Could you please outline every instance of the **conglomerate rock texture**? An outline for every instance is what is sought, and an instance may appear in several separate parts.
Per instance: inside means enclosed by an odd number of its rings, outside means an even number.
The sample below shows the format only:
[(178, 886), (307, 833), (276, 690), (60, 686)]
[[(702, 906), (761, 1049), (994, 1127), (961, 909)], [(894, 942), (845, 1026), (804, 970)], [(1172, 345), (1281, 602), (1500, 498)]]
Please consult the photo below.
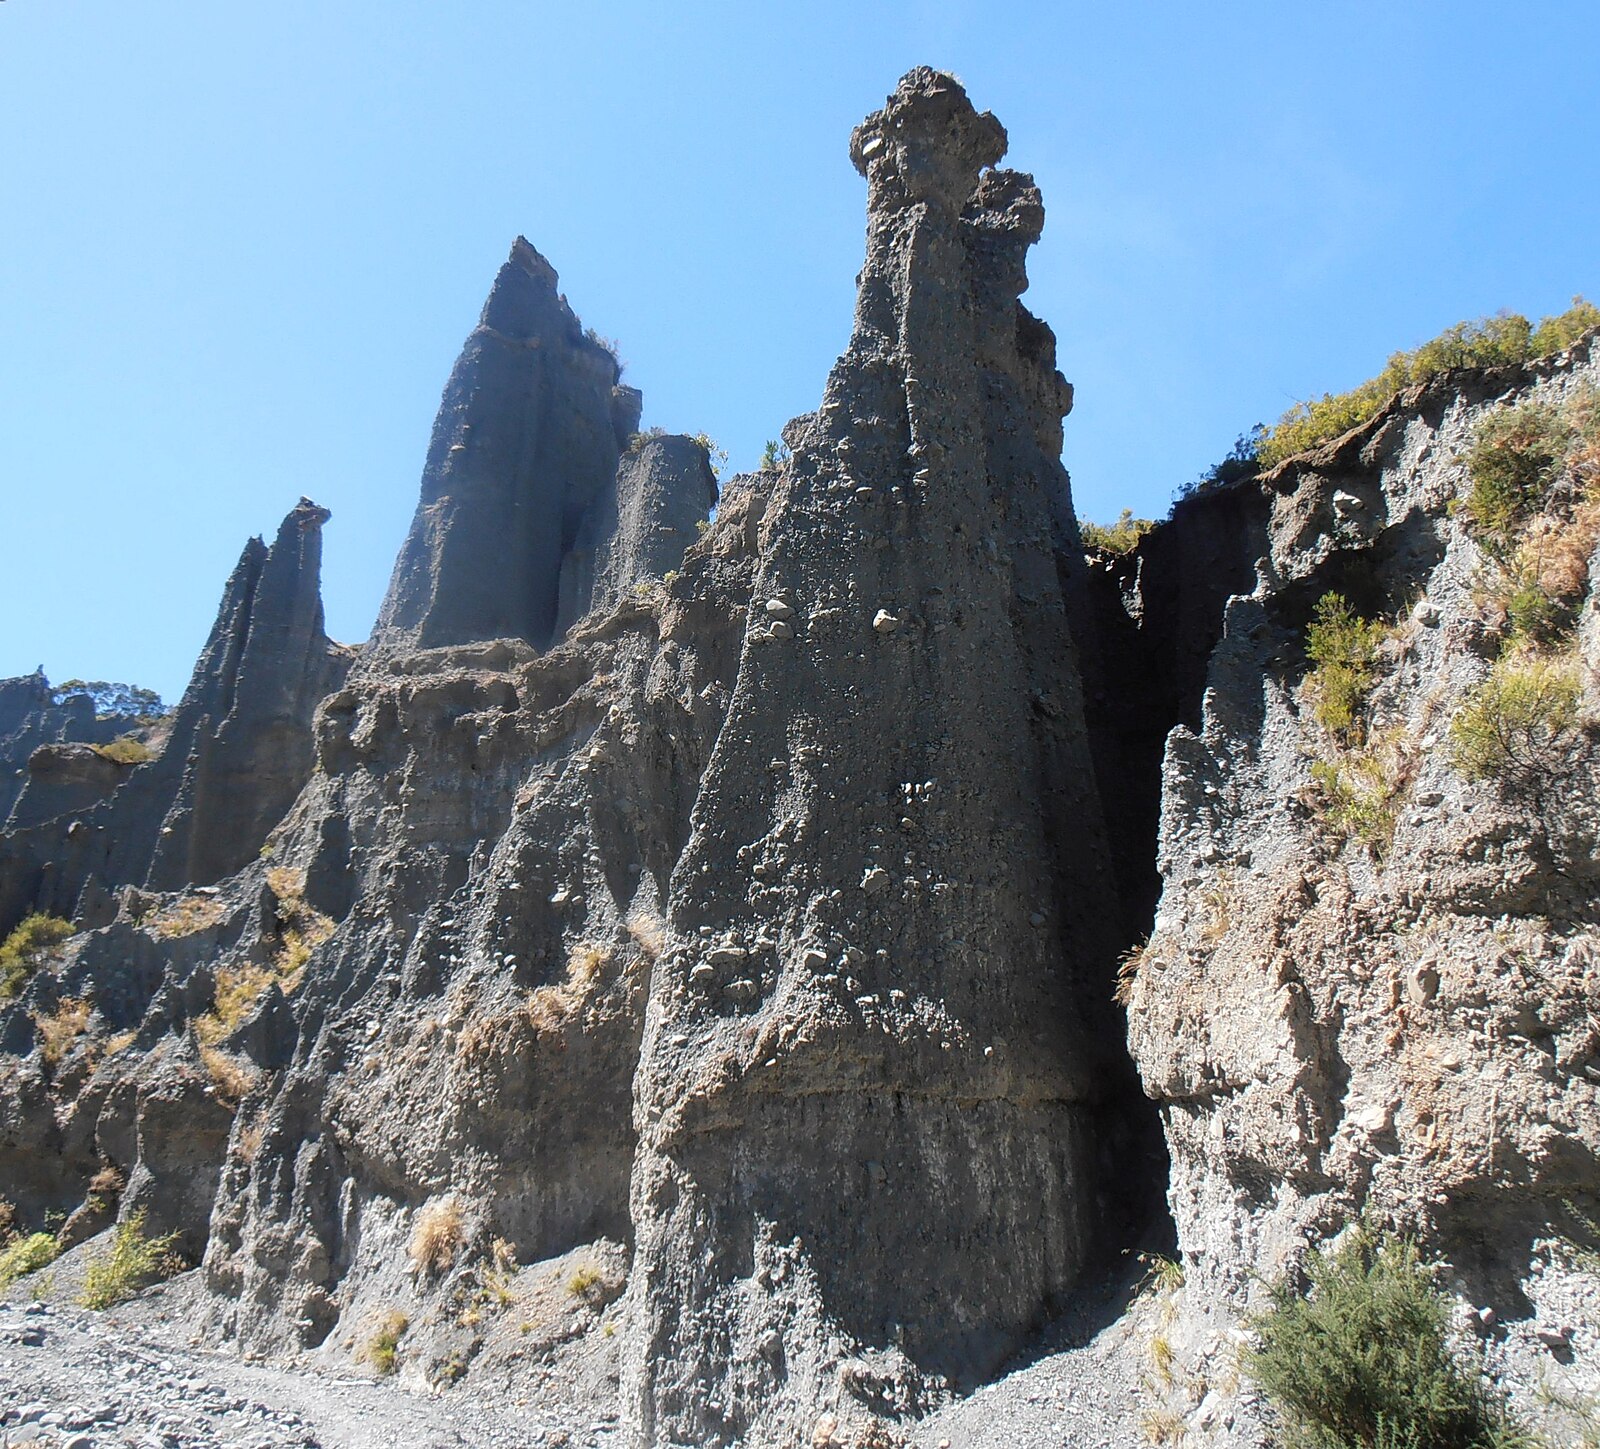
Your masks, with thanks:
[[(163, 752), (112, 780), (0, 690), (0, 725), (44, 749), (0, 843), (0, 925), (38, 909), (72, 917), (78, 933), (40, 951), (15, 1003), (0, 1004), (0, 1191), (29, 1226), (64, 1212), (71, 1243), (138, 1213), (202, 1261), (208, 1333), (254, 1353), (393, 1367), (406, 1386), (499, 1383), (519, 1397), (611, 1407), (633, 1446), (879, 1444), (999, 1370), (1136, 1248), (1175, 1236), (1189, 1276), (1164, 1392), (1200, 1438), (1232, 1443), (1230, 1334), (1262, 1282), (1361, 1211), (1426, 1238), (1509, 1387), (1585, 1391), (1600, 1311), (1591, 1258), (1597, 1202), (1593, 713), (1600, 616), (1588, 595), (1571, 646), (1584, 700), (1538, 790), (1462, 775), (1448, 733), (1506, 647), (1486, 606), (1494, 564), (1459, 507), (1463, 455), (1483, 420), (1521, 398), (1585, 407), (1593, 341), (1524, 369), (1446, 375), (1322, 451), (1185, 501), (1128, 556), (1085, 556), (1059, 455), (1070, 400), (1049, 329), (1019, 303), (1044, 209), (1030, 177), (1000, 168), (1006, 133), (948, 76), (916, 69), (850, 140), (869, 202), (853, 334), (814, 411), (784, 428), (788, 460), (717, 486), (704, 440), (639, 431), (642, 401), (556, 289), (554, 269), (519, 238), (447, 384), (413, 522), (371, 642), (352, 651), (326, 641), (316, 583), (322, 509), (302, 501), (271, 546), (247, 546)], [(1333, 591), (1383, 625), (1356, 732), (1320, 724), (1305, 627)]]
[[(1554, 658), (1582, 697), (1572, 725), (1554, 736), (1497, 721), (1510, 745), (1502, 771), (1478, 779), (1458, 765), (1452, 724), (1518, 656), (1514, 624), (1504, 613), (1505, 561), (1462, 509), (1473, 442), (1485, 422), (1516, 406), (1569, 414), (1596, 408), (1600, 361), (1594, 338), (1542, 363), (1447, 376), (1403, 395), (1364, 427), (1249, 484), (1255, 584), (1228, 601), (1199, 719), (1171, 731), (1162, 770), (1159, 910), (1129, 991), (1129, 1039), (1147, 1090), (1159, 1105), (1172, 1158), (1171, 1198), (1191, 1304), (1242, 1304), (1360, 1213), (1418, 1235), (1444, 1259), (1492, 1367), (1525, 1392), (1549, 1375), (1557, 1398), (1599, 1390), (1600, 1296), (1592, 1256), (1600, 1198), (1600, 854), (1600, 755), (1590, 726), (1600, 677), (1600, 581), (1591, 509), (1545, 535), (1546, 566), (1574, 547), (1576, 627)], [(1303, 650), (1315, 602), (1333, 591), (1384, 627), (1355, 729), (1329, 730)]]

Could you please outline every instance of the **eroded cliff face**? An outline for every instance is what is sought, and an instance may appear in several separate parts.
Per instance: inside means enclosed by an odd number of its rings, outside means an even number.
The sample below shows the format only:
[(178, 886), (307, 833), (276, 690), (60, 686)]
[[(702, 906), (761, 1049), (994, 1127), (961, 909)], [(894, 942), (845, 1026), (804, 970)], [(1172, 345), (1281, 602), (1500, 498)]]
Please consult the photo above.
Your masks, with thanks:
[[(1547, 363), (1446, 377), (1402, 397), (1365, 428), (1246, 487), (1261, 499), (1256, 586), (1228, 601), (1198, 721), (1169, 735), (1162, 773), (1159, 911), (1129, 987), (1129, 1039), (1149, 1094), (1159, 1103), (1172, 1157), (1171, 1200), (1192, 1303), (1241, 1309), (1316, 1242), (1360, 1215), (1415, 1234), (1440, 1255), (1493, 1365), (1524, 1392), (1545, 1377), (1563, 1393), (1593, 1393), (1597, 1289), (1581, 1250), (1591, 1243), (1600, 1178), (1600, 1020), (1596, 1019), (1597, 749), (1582, 719), (1595, 700), (1597, 595), (1588, 521), (1549, 526), (1543, 553), (1576, 547), (1578, 624), (1525, 664), (1504, 611), (1507, 568), (1465, 510), (1468, 457), (1484, 423), (1512, 407), (1589, 408), (1599, 373), (1591, 341)], [(1459, 722), (1492, 679), (1546, 662), (1583, 695), (1568, 726), (1552, 735), (1499, 718), (1512, 752), (1483, 779), (1461, 764)], [(1348, 727), (1331, 728), (1305, 648), (1316, 601), (1335, 591), (1377, 626), (1369, 681)]]
[[(377, 623), (373, 645), (391, 653), (514, 636), (545, 647), (557, 632), (563, 565), (590, 513), (613, 503), (618, 459), (640, 419), (640, 394), (620, 384), (620, 365), (605, 345), (586, 332), (556, 287), (557, 272), (525, 239), (518, 238), (447, 384), (424, 470), (421, 501)], [(586, 611), (588, 600), (574, 600), (569, 618)]]
[(1024, 254), (1043, 221), (1030, 178), (997, 169), (1005, 134), (946, 77), (915, 71), (851, 142), (869, 188), (867, 249), (851, 346), (832, 373), (819, 411), (784, 430), (794, 454), (774, 489), (733, 693), (694, 807), (692, 836), (672, 878), (666, 948), (655, 970), (636, 1090), (641, 1144), (632, 1190), (637, 1249), (624, 1358), (626, 1409), (645, 1443), (777, 1442), (820, 1406), (906, 1413), (987, 1374), (1074, 1285), (1094, 1245), (1115, 1157), (1116, 1032), (1103, 1002), (1116, 929), (1101, 906), (1112, 890), (1061, 578), (1071, 511), (1059, 456), (1060, 420), (1070, 402), (1048, 330), (1019, 306)]
[[(1592, 1345), (1594, 1284), (1558, 1246), (1595, 1217), (1594, 757), (1576, 725), (1551, 783), (1533, 794), (1462, 777), (1445, 739), (1502, 647), (1483, 605), (1490, 561), (1458, 507), (1462, 454), (1482, 418), (1521, 396), (1572, 400), (1597, 369), (1588, 348), (1523, 370), (1447, 376), (1323, 452), (1185, 503), (1126, 560), (1086, 562), (1059, 456), (1070, 398), (1049, 329), (1019, 303), (1044, 209), (1030, 177), (1000, 168), (1006, 134), (947, 75), (916, 69), (850, 140), (869, 206), (854, 328), (816, 409), (784, 429), (790, 460), (718, 488), (702, 442), (638, 431), (641, 401), (557, 291), (554, 269), (519, 239), (447, 384), (413, 523), (371, 643), (353, 652), (326, 641), (316, 583), (323, 511), (307, 501), (241, 558), (165, 750), (100, 803), (69, 757), (37, 756), (40, 809), (0, 837), (0, 908), (58, 910), (84, 929), (45, 957), (0, 1022), (0, 1179), (27, 1221), (66, 1211), (73, 1241), (136, 1211), (202, 1261), (210, 1332), (253, 1351), (359, 1363), (378, 1325), (404, 1319), (400, 1381), (436, 1389), (467, 1377), (615, 1406), (633, 1445), (869, 1443), (991, 1375), (1136, 1244), (1166, 1178), (1189, 1285), (1180, 1336), (1185, 1367), (1222, 1377), (1253, 1285), (1361, 1210), (1422, 1233), (1454, 1263), (1466, 1299), (1499, 1315), (1490, 1358), (1527, 1386), (1560, 1319), (1576, 1354)], [(1304, 631), (1331, 591), (1383, 624), (1356, 737), (1318, 724)], [(1590, 598), (1574, 638), (1592, 709), (1600, 616)], [(1113, 1006), (1117, 958), (1155, 922), (1122, 978), (1129, 1020)], [(1339, 790), (1393, 824), (1376, 838)]]

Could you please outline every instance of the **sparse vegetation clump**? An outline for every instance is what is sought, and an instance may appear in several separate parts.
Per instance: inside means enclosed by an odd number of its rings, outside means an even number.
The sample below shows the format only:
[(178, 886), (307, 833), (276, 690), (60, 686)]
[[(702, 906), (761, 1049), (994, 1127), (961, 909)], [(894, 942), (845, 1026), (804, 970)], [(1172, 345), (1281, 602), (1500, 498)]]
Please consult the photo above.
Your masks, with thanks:
[[(276, 899), (277, 946), (268, 966), (248, 961), (218, 969), (215, 977), (212, 1008), (194, 1024), (203, 1049), (212, 1047), (235, 1030), (274, 981), (287, 993), (297, 988), (305, 965), (313, 950), (333, 932), (334, 922), (311, 909), (303, 899), (303, 878), (284, 866), (267, 870), (266, 880)], [(249, 1083), (238, 1075), (242, 1069), (219, 1052), (206, 1060), (220, 1094), (236, 1102)]]
[(60, 1250), (57, 1237), (45, 1231), (14, 1237), (0, 1252), (0, 1289), (47, 1266), (59, 1255)]
[(1357, 1226), (1334, 1248), (1312, 1252), (1306, 1263), (1307, 1293), (1288, 1279), (1271, 1289), (1270, 1307), (1251, 1322), (1257, 1345), (1245, 1354), (1245, 1367), (1282, 1412), (1291, 1449), (1510, 1449), (1531, 1444), (1481, 1377), (1453, 1354), (1447, 1339), (1448, 1307), (1411, 1240), (1381, 1237)]
[(583, 1264), (576, 1268), (569, 1276), (566, 1283), (566, 1290), (570, 1296), (589, 1302), (593, 1300), (598, 1290), (603, 1289), (603, 1275), (598, 1268), (591, 1264)]
[(1566, 312), (1545, 318), (1536, 327), (1525, 317), (1511, 312), (1458, 324), (1411, 352), (1396, 352), (1379, 375), (1348, 391), (1297, 404), (1261, 435), (1256, 452), (1263, 468), (1332, 439), (1376, 415), (1399, 392), (1454, 367), (1481, 367), (1522, 362), (1564, 349), (1600, 325), (1600, 310), (1579, 297)]
[(266, 968), (248, 962), (235, 967), (225, 967), (218, 970), (214, 981), (212, 1009), (195, 1022), (196, 1033), (203, 1046), (211, 1046), (231, 1033), (272, 982), (274, 974)]
[(92, 1259), (86, 1269), (80, 1300), (83, 1306), (93, 1309), (105, 1309), (127, 1300), (143, 1289), (182, 1270), (183, 1264), (175, 1249), (177, 1233), (150, 1238), (145, 1232), (145, 1213), (141, 1211), (115, 1226), (111, 1247)]
[(1463, 505), (1479, 538), (1494, 547), (1506, 548), (1517, 528), (1539, 507), (1558, 473), (1571, 439), (1571, 430), (1557, 410), (1533, 401), (1493, 412), (1478, 427), (1466, 462), (1471, 485)]
[(423, 1207), (417, 1215), (410, 1242), (410, 1257), (417, 1271), (436, 1276), (450, 1269), (464, 1239), (464, 1220), (460, 1204), (453, 1198), (435, 1199)]
[(216, 1098), (227, 1107), (236, 1106), (256, 1083), (256, 1074), (253, 1068), (216, 1046), (202, 1045), (200, 1049), (201, 1059), (212, 1082)]
[(1413, 761), (1403, 730), (1395, 730), (1360, 747), (1336, 754), (1332, 760), (1315, 760), (1310, 767), (1321, 817), (1332, 830), (1362, 843), (1380, 857), (1392, 841), (1398, 815), (1400, 799), (1413, 771)]
[(1600, 393), (1586, 386), (1575, 391), (1559, 408), (1530, 402), (1492, 412), (1478, 427), (1467, 459), (1468, 487), (1459, 507), (1488, 558), (1489, 586), (1483, 591), (1487, 612), (1509, 648), (1559, 649), (1567, 642), (1589, 583), (1589, 562), (1600, 539)]
[(1135, 518), (1130, 509), (1124, 508), (1113, 525), (1101, 525), (1082, 518), (1078, 519), (1081, 539), (1085, 548), (1121, 555), (1132, 552), (1142, 537), (1156, 526), (1154, 520)]
[(1533, 654), (1500, 660), (1487, 680), (1472, 693), (1450, 726), (1451, 763), (1467, 780), (1499, 780), (1515, 786), (1527, 786), (1558, 769), (1578, 735), (1581, 691), (1576, 668), (1569, 662)]
[(33, 913), (24, 918), (0, 945), (0, 1000), (8, 999), (18, 994), (35, 971), (55, 954), (61, 943), (76, 932), (70, 921), (43, 913)]
[(1317, 722), (1341, 744), (1358, 744), (1365, 738), (1364, 704), (1372, 686), (1377, 649), (1388, 631), (1382, 623), (1362, 619), (1339, 593), (1329, 592), (1319, 600), (1306, 635), (1306, 652), (1314, 667), (1305, 683)]
[(539, 987), (530, 993), (525, 1008), (527, 1022), (537, 1033), (552, 1033), (558, 1031), (579, 1012), (592, 995), (611, 956), (604, 946), (589, 942), (579, 942), (569, 951), (565, 979), (558, 984)]
[(720, 481), (728, 459), (728, 453), (717, 444), (708, 434), (703, 432), (691, 435), (691, 440), (703, 449), (706, 455), (714, 477)]
[(389, 1310), (379, 1322), (364, 1348), (363, 1355), (379, 1375), (389, 1375), (394, 1371), (398, 1344), (409, 1326), (409, 1320), (406, 1314), (398, 1310)]
[(220, 924), (226, 915), (226, 906), (214, 896), (192, 895), (183, 897), (161, 911), (151, 923), (155, 934), (161, 939), (173, 939), (190, 936)]
[(53, 1011), (35, 1017), (35, 1026), (44, 1059), (48, 1065), (55, 1066), (65, 1057), (77, 1040), (87, 1032), (92, 1012), (92, 1004), (85, 998), (63, 998)]
[(127, 733), (106, 744), (93, 746), (94, 750), (104, 758), (118, 764), (130, 766), (143, 763), (153, 757), (152, 749), (137, 734)]

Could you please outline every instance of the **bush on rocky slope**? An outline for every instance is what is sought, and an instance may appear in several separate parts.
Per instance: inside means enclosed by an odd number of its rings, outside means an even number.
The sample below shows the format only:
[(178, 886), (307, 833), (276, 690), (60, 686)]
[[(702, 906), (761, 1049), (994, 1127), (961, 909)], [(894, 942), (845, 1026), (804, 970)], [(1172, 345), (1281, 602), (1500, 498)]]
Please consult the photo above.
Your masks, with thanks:
[(1576, 736), (1581, 691), (1574, 666), (1536, 656), (1503, 660), (1452, 721), (1450, 737), (1452, 763), (1469, 780), (1497, 779), (1516, 786), (1528, 786), (1557, 769)]
[(38, 912), (26, 916), (0, 945), (0, 1000), (15, 996), (33, 973), (75, 929), (70, 921)]
[(1533, 1445), (1479, 1375), (1455, 1357), (1447, 1340), (1447, 1307), (1414, 1243), (1404, 1238), (1385, 1238), (1357, 1225), (1334, 1248), (1312, 1251), (1305, 1265), (1308, 1293), (1289, 1278), (1272, 1289), (1271, 1306), (1252, 1322), (1258, 1345), (1246, 1355), (1246, 1368), (1283, 1412), (1292, 1449), (1517, 1449)]
[(0, 1252), (0, 1287), (5, 1287), (17, 1279), (37, 1271), (54, 1261), (60, 1250), (57, 1240), (51, 1233), (37, 1232), (29, 1235), (18, 1236)]
[(174, 1252), (178, 1233), (152, 1237), (145, 1234), (145, 1217), (142, 1211), (116, 1226), (110, 1247), (91, 1260), (86, 1268), (80, 1300), (85, 1307), (104, 1310), (126, 1300), (142, 1289), (182, 1269), (183, 1264)]

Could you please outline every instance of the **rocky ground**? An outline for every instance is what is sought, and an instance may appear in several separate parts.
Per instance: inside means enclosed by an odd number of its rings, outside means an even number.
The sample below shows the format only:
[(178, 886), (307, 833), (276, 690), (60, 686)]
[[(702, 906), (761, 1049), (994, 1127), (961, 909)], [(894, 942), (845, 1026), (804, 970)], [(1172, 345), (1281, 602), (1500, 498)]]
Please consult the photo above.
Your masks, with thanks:
[[(55, 1301), (27, 1301), (28, 1279), (11, 1288), (12, 1301), (0, 1303), (0, 1449), (28, 1443), (71, 1449), (358, 1449), (472, 1446), (476, 1449), (607, 1449), (618, 1442), (618, 1419), (608, 1402), (590, 1400), (564, 1415), (519, 1397), (512, 1383), (420, 1392), (398, 1380), (334, 1371), (311, 1361), (293, 1365), (252, 1362), (195, 1341), (188, 1328), (197, 1275), (186, 1274), (104, 1314), (70, 1305), (74, 1265), (66, 1259), (56, 1272), (32, 1281)], [(1149, 1342), (1166, 1321), (1163, 1299), (1147, 1290), (1123, 1313), (1133, 1281), (1125, 1279), (1095, 1304), (1047, 1329), (1025, 1360), (995, 1382), (902, 1431), (902, 1449), (1113, 1449), (1152, 1442), (1175, 1387), (1154, 1368)], [(1260, 1434), (1218, 1420), (1209, 1424), (1208, 1443), (1259, 1449)], [(824, 1420), (817, 1440), (844, 1449), (854, 1441), (848, 1432), (828, 1442)]]

